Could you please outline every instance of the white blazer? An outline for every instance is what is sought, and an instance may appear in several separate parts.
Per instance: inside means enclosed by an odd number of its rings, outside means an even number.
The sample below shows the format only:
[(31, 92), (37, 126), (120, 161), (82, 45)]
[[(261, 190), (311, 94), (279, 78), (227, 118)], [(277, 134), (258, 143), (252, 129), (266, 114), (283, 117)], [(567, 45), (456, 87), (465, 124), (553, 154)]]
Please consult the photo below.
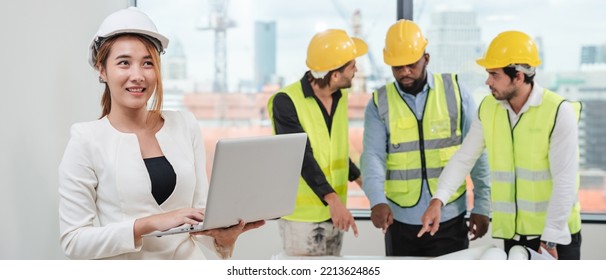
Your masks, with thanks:
[(138, 139), (135, 134), (120, 132), (111, 125), (107, 117), (94, 121), (74, 124), (71, 128), (71, 136), (59, 168), (59, 187), (60, 243), (65, 254), (71, 259), (205, 259), (204, 255), (196, 243), (201, 240), (205, 246), (214, 251), (213, 240), (209, 237), (193, 237), (188, 234), (179, 234), (161, 237), (144, 237), (139, 244), (135, 244), (133, 233), (135, 219), (186, 207), (205, 208), (208, 185), (205, 163), (205, 151), (199, 126), (192, 113), (165, 111), (162, 114), (165, 121), (163, 127), (157, 132), (156, 137), (164, 155), (173, 167), (177, 178), (174, 192), (159, 206), (151, 193), (151, 184), (149, 175), (141, 155)]

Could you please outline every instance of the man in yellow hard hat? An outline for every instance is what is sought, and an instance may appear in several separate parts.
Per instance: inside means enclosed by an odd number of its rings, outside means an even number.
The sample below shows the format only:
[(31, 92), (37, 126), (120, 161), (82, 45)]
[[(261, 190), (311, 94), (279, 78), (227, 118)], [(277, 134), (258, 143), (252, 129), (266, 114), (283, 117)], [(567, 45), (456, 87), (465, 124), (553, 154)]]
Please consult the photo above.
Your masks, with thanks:
[(483, 236), (487, 231), (489, 220), (489, 186), (488, 165), (485, 157), (480, 160), (471, 174), (474, 184), (474, 206), (467, 227), (465, 217), (467, 208), (466, 197), (466, 186), (464, 178), (453, 183), (457, 183), (457, 192), (448, 198), (444, 210), (445, 214), (439, 222), (446, 229), (438, 235), (416, 238), (421, 226), (420, 219), (436, 190), (438, 178), (443, 167), (460, 145), (469, 128), (476, 107), (469, 93), (458, 84), (457, 75), (432, 73), (426, 69), (431, 57), (425, 50), (428, 41), (414, 22), (407, 20), (400, 20), (391, 26), (386, 35), (384, 51), (384, 62), (391, 67), (395, 81), (387, 84), (374, 92), (365, 112), (363, 150), (361, 165), (364, 184), (363, 188), (371, 203), (371, 219), (375, 227), (382, 229), (385, 234), (386, 256), (424, 256), (433, 257), (468, 248), (469, 244), (468, 232), (472, 234), (472, 240)]
[(508, 252), (513, 245), (522, 245), (537, 251), (546, 250), (553, 258), (566, 259), (580, 259), (581, 232), (580, 207), (578, 200), (578, 121), (580, 113), (580, 102), (569, 102), (557, 94), (542, 87), (534, 81), (537, 66), (541, 63), (536, 44), (527, 34), (517, 31), (508, 31), (499, 34), (491, 43), (484, 56), (476, 61), (489, 72), (486, 82), (493, 94), (485, 97), (461, 148), (453, 157), (440, 176), (437, 191), (422, 219), (423, 225), (419, 235), (429, 232), (432, 236), (438, 231), (442, 205), (457, 186), (453, 183), (462, 179), (485, 147), (488, 153), (491, 176), (492, 208), (492, 234), (494, 238), (504, 239), (504, 249)]
[(279, 220), (280, 234), (282, 238), (284, 252), (288, 255), (340, 255), (342, 245), (343, 233), (351, 228), (357, 237), (358, 231), (353, 216), (346, 207), (348, 181), (355, 181), (362, 186), (360, 171), (349, 158), (348, 119), (348, 100), (346, 88), (350, 88), (356, 71), (356, 58), (366, 53), (368, 48), (365, 42), (357, 38), (351, 37), (343, 30), (331, 29), (315, 34), (308, 46), (306, 63), (309, 69), (300, 80), (281, 89), (268, 100), (268, 111), (276, 134), (306, 132), (308, 136), (294, 213)]

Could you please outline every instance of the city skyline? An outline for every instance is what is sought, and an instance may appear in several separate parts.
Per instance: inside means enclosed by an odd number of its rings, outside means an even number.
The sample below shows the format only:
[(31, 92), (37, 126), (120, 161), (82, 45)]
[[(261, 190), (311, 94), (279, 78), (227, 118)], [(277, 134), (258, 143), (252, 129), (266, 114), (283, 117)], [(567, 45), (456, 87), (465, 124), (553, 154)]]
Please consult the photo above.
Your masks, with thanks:
[[(265, 92), (251, 91), (239, 91), (241, 84), (254, 84), (255, 70), (255, 24), (260, 23), (275, 23), (276, 50), (274, 54), (277, 67), (276, 74), (281, 76), (286, 84), (300, 78), (306, 69), (304, 64), (306, 47), (309, 39), (316, 31), (317, 26), (342, 28), (353, 34), (346, 15), (349, 10), (336, 13), (339, 1), (327, 2), (327, 9), (332, 6), (332, 12), (316, 13), (311, 18), (301, 18), (297, 15), (288, 13), (275, 16), (280, 4), (272, 11), (264, 10), (263, 5), (250, 5), (252, 1), (236, 0), (231, 5), (247, 12), (240, 16), (229, 13), (231, 20), (237, 21), (237, 25), (228, 30), (227, 47), (229, 88), (232, 93), (212, 92), (213, 78), (213, 32), (201, 32), (192, 27), (189, 40), (162, 30), (163, 22), (156, 22), (160, 30), (170, 38), (176, 37), (185, 47), (189, 41), (188, 65), (195, 65), (189, 71), (194, 87), (174, 87), (175, 100), (183, 100), (183, 107), (193, 112), (200, 121), (208, 150), (207, 155), (213, 155), (213, 143), (222, 137), (247, 136), (271, 133), (266, 118), (266, 100), (277, 88)], [(506, 11), (500, 14), (481, 12), (485, 8), (480, 5), (473, 9), (459, 6), (454, 10), (438, 5), (429, 12), (427, 6), (415, 6), (417, 21), (430, 41), (428, 50), (432, 56), (433, 65), (440, 71), (457, 71), (462, 82), (469, 89), (476, 89), (473, 94), (477, 104), (487, 92), (483, 81), (484, 69), (474, 64), (476, 56), (482, 55), (476, 48), (484, 48), (492, 38), (502, 30), (495, 29), (498, 24), (488, 25), (487, 21), (513, 22), (526, 15), (520, 13), (515, 16), (507, 15)], [(576, 93), (573, 99), (595, 103), (594, 108), (585, 110), (586, 117), (580, 130), (584, 133), (586, 125), (601, 127), (604, 123), (592, 117), (602, 104), (602, 100), (587, 99), (583, 86), (599, 86), (602, 93), (602, 84), (577, 84), (560, 86), (570, 79), (560, 79), (558, 71), (575, 72), (579, 70), (581, 46), (601, 44), (599, 40), (584, 34), (588, 41), (565, 38), (556, 38), (574, 47), (567, 47), (562, 43), (554, 47), (550, 34), (528, 31), (542, 26), (527, 26), (524, 31), (537, 38), (546, 66), (537, 79), (538, 83), (548, 87), (554, 86), (551, 82), (555, 80), (555, 90), (561, 90), (566, 94)], [(594, 150), (589, 158), (587, 148), (601, 144), (603, 130), (599, 130), (597, 134), (582, 138), (581, 144), (583, 173), (581, 177), (583, 188), (580, 199), (586, 204), (585, 211), (601, 211), (605, 204), (601, 201), (587, 202), (601, 189), (605, 174), (603, 169), (595, 170), (601, 163), (593, 158), (603, 158), (603, 150)], [(395, 20), (395, 10), (384, 6), (379, 9), (362, 11), (363, 31), (369, 46), (369, 51), (390, 81), (392, 71), (382, 63), (382, 40), (371, 38), (384, 36), (382, 32), (372, 30), (386, 30)], [(350, 133), (351, 145), (355, 147), (352, 158), (358, 158), (362, 148), (362, 129), (361, 124), (364, 109), (370, 95), (364, 94), (351, 94), (349, 100)], [(184, 16), (176, 17), (167, 11), (163, 11), (167, 25), (173, 26), (174, 34), (187, 34), (188, 28), (174, 28), (180, 20), (182, 26), (202, 26), (206, 24), (204, 19), (188, 19)], [(558, 69), (554, 66), (562, 61), (552, 55), (560, 48), (574, 48), (578, 54), (567, 54), (566, 58), (570, 61), (566, 68)], [(360, 190), (351, 188), (351, 208), (368, 208), (368, 202)], [(446, 70), (466, 59), (472, 62), (455, 70)], [(207, 1), (190, 0), (191, 4), (198, 4), (201, 10)], [(350, 9), (354, 11), (362, 6), (355, 6), (360, 1), (352, 1)], [(277, 3), (270, 0), (258, 0), (253, 3)], [(363, 56), (357, 63), (367, 62), (369, 56)], [(394, 13), (392, 19), (386, 19), (385, 12)], [(364, 72), (367, 76), (372, 67), (365, 66)], [(573, 80), (585, 79), (575, 74)], [(170, 57), (170, 44), (165, 57)], [(199, 14), (208, 15), (208, 6), (205, 11)], [(440, 22), (435, 22), (435, 16), (440, 16)], [(144, 10), (155, 20), (153, 13)], [(307, 26), (299, 30), (293, 26)], [(556, 28), (548, 22), (542, 24)], [(366, 90), (373, 91), (375, 84)], [(374, 16), (367, 16), (375, 10)], [(470, 41), (460, 39), (466, 36)], [(521, 29), (511, 25), (511, 29)], [(288, 12), (298, 8), (291, 7)], [(470, 20), (472, 16), (477, 20)]]
[[(299, 78), (306, 69), (304, 62), (308, 40), (321, 28), (341, 28), (351, 33), (351, 17), (356, 10), (361, 10), (363, 26), (362, 32), (370, 48), (369, 52), (381, 70), (390, 79), (389, 68), (383, 64), (382, 53), (385, 32), (396, 20), (396, 1), (391, 0), (371, 1), (356, 0), (346, 1), (340, 0), (324, 1), (230, 0), (228, 16), (235, 21), (236, 26), (227, 30), (227, 68), (229, 89), (233, 91), (240, 82), (254, 80), (254, 21), (275, 21), (277, 31), (276, 72), (286, 83)], [(475, 11), (481, 31), (481, 40), (484, 48), (499, 32), (514, 29), (521, 30), (535, 37), (540, 37), (543, 42), (546, 72), (577, 70), (579, 66), (581, 46), (603, 44), (606, 39), (591, 34), (604, 34), (606, 30), (606, 21), (599, 20), (606, 4), (600, 1), (583, 0), (579, 1), (547, 0), (534, 1), (532, 6), (520, 0), (509, 1), (505, 3), (475, 0), (458, 1), (456, 7), (444, 0), (414, 1), (414, 19), (424, 31), (426, 36), (431, 24), (430, 20), (433, 13), (446, 10)], [(189, 61), (188, 66), (189, 79), (204, 84), (212, 84), (214, 59), (213, 54), (214, 39), (212, 32), (202, 32), (196, 29), (208, 21), (210, 7), (208, 0), (183, 0), (167, 2), (154, 0), (138, 0), (137, 5), (152, 17), (161, 32), (166, 34), (172, 41), (181, 40)], [(368, 58), (362, 58), (362, 65), (368, 65)], [(430, 46), (433, 38), (428, 38)], [(166, 53), (171, 51), (170, 44)]]

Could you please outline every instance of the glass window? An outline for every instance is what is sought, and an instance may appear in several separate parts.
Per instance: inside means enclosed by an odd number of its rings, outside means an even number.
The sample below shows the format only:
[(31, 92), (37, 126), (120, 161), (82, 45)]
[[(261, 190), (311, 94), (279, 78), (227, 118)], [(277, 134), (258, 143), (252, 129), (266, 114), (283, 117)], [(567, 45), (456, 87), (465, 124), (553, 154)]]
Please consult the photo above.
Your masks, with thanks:
[[(369, 46), (369, 54), (359, 59), (357, 78), (351, 90), (349, 104), (351, 157), (357, 164), (361, 153), (364, 110), (373, 90), (392, 80), (391, 69), (383, 63), (382, 52), (386, 30), (396, 21), (397, 0), (318, 0), (296, 1), (266, 0), (177, 0), (173, 1), (139, 0), (136, 4), (152, 17), (161, 31), (172, 40), (163, 58), (163, 69), (165, 92), (165, 109), (191, 110), (198, 117), (204, 135), (209, 169), (216, 140), (220, 138), (272, 134), (266, 107), (267, 99), (280, 88), (299, 79), (305, 71), (306, 46), (314, 33), (329, 28), (340, 28), (365, 39)], [(502, 2), (474, 0), (453, 1), (441, 0), (414, 1), (413, 18), (421, 27), (429, 41), (427, 50), (431, 57), (429, 69), (434, 72), (457, 72), (461, 83), (469, 89), (478, 104), (488, 91), (484, 83), (486, 72), (474, 63), (497, 33), (508, 30), (520, 30), (532, 35), (539, 46), (543, 62), (538, 71), (537, 82), (569, 99), (582, 101), (584, 106), (580, 126), (581, 187), (579, 197), (584, 212), (606, 212), (606, 111), (601, 109), (606, 106), (606, 46), (604, 38), (594, 34), (606, 34), (606, 21), (602, 20), (605, 3), (601, 1), (559, 1), (539, 0), (530, 4), (521, 0)], [(354, 184), (350, 184), (348, 207), (358, 209), (368, 209), (369, 205), (364, 193)]]

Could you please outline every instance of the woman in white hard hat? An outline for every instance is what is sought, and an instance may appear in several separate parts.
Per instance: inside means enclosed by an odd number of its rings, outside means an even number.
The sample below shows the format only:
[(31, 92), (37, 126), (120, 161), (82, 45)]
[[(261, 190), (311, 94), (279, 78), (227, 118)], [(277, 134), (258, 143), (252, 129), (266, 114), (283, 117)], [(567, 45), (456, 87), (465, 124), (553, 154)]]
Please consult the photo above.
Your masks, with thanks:
[[(74, 124), (71, 129), (71, 137), (59, 168), (60, 194), (60, 242), (64, 252), (71, 259), (201, 259), (205, 258), (197, 243), (200, 242), (223, 258), (230, 258), (236, 238), (244, 231), (261, 226), (265, 222), (243, 223), (229, 228), (206, 231), (202, 235), (178, 234), (158, 238), (142, 236), (155, 231), (161, 231), (185, 224), (197, 224), (203, 220), (207, 189), (203, 141), (197, 121), (191, 113), (162, 111), (162, 87), (160, 65), (160, 55), (168, 44), (168, 39), (159, 33), (147, 15), (132, 7), (110, 14), (101, 25), (90, 46), (89, 62), (99, 73), (100, 82), (106, 84), (102, 99), (102, 114), (100, 120)], [(151, 96), (155, 97), (149, 110), (147, 105)]]

